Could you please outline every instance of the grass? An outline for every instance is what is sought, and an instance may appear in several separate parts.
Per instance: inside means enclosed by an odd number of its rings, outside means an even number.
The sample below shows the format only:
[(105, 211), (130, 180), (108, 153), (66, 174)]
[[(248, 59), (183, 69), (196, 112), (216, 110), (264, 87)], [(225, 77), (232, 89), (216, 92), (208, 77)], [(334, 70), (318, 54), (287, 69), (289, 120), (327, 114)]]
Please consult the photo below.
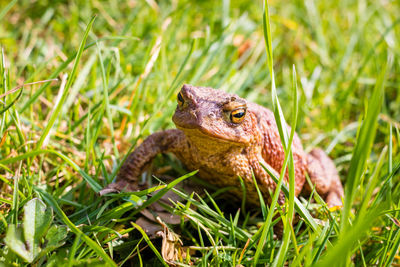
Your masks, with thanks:
[[(2, 48), (0, 70), (0, 266), (29, 266), (5, 244), (6, 231), (23, 222), (24, 209), (32, 199), (39, 198), (55, 213), (52, 225), (68, 227), (67, 237), (35, 258), (33, 262), (36, 266), (52, 266), (63, 262), (69, 266), (95, 265), (164, 266), (161, 239), (154, 239), (134, 223), (141, 216), (140, 212), (169, 192), (179, 195), (182, 199), (164, 208), (181, 217), (180, 223), (167, 229), (179, 234), (184, 247), (175, 246), (180, 252), (180, 265), (194, 264), (200, 266), (256, 266), (289, 264), (295, 266), (400, 266), (400, 226), (399, 218), (400, 122), (400, 46), (399, 3), (387, 1), (294, 1), (284, 4), (274, 1), (268, 2), (266, 12), (262, 11), (263, 3), (256, 1), (108, 1), (23, 1), (0, 2), (0, 40)], [(175, 95), (183, 83), (220, 88), (270, 108), (275, 113), (286, 152), (287, 167), (292, 174), (291, 133), (285, 134), (285, 118), (299, 134), (307, 151), (317, 146), (325, 149), (335, 161), (346, 189), (343, 209), (329, 210), (315, 191), (312, 202), (306, 197), (294, 198), (292, 186), (280, 185), (287, 196), (284, 210), (275, 203), (251, 209), (240, 203), (233, 205), (222, 197), (223, 189), (199, 195), (175, 186), (196, 177), (171, 155), (159, 155), (151, 168), (157, 178), (167, 175), (178, 179), (165, 185), (155, 182), (154, 187), (142, 192), (99, 197), (97, 192), (114, 179), (126, 155), (149, 134), (159, 130), (174, 127), (171, 118), (176, 105)], [(273, 238), (272, 229), (277, 214), (282, 219), (285, 229), (282, 239)], [(192, 253), (185, 260), (181, 255), (189, 248)], [(291, 214), (295, 211), (299, 220), (293, 224)], [(26, 241), (17, 229), (15, 238)], [(45, 249), (44, 237), (36, 241)], [(278, 183), (281, 175), (270, 173)]]

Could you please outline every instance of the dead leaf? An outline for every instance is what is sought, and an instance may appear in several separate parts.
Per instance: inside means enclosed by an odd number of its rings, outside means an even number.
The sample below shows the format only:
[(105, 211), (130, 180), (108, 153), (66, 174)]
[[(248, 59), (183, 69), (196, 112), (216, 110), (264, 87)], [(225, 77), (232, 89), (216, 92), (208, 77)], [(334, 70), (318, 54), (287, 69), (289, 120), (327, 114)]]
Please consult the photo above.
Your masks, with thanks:
[[(183, 248), (183, 244), (178, 235), (168, 228), (166, 224), (162, 221), (160, 217), (157, 217), (157, 221), (163, 226), (163, 231), (158, 231), (157, 235), (162, 237), (162, 243), (161, 254), (164, 260), (171, 266), (177, 266), (175, 262), (182, 262), (186, 259), (187, 255)], [(192, 265), (192, 262), (187, 263)]]

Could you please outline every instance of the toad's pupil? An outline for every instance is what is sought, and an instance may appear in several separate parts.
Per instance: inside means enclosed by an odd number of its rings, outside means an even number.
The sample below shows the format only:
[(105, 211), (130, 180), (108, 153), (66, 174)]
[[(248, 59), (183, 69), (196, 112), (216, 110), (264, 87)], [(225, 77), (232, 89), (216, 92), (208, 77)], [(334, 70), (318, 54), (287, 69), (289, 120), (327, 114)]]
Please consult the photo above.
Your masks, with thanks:
[(245, 113), (243, 112), (239, 112), (232, 115), (236, 118), (240, 118), (243, 117)]

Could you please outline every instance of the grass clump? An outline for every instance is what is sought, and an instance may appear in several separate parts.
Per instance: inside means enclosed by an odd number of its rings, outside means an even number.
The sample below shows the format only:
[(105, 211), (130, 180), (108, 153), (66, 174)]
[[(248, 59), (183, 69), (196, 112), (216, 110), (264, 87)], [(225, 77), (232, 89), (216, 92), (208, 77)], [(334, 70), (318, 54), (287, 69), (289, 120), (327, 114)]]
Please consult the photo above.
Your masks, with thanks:
[[(169, 212), (181, 217), (176, 227), (168, 225), (161, 231), (172, 238), (178, 232), (182, 243), (176, 258), (180, 265), (219, 266), (256, 266), (288, 264), (292, 266), (399, 266), (400, 226), (399, 218), (400, 120), (399, 67), (400, 7), (392, 2), (363, 1), (319, 2), (312, 0), (298, 1), (282, 5), (274, 1), (264, 4), (246, 1), (127, 1), (122, 3), (94, 1), (78, 2), (24, 1), (0, 3), (0, 37), (2, 49), (0, 69), (0, 265), (28, 266), (31, 262), (39, 267), (63, 262), (70, 266), (95, 265), (165, 265), (163, 250), (168, 244), (153, 238), (135, 224), (142, 212), (166, 194), (178, 195), (182, 200), (173, 200), (171, 206), (160, 203)], [(272, 109), (276, 117), (285, 149), (288, 171), (294, 176), (290, 144), (294, 134), (285, 131), (285, 116), (300, 136), (307, 151), (316, 146), (324, 148), (336, 162), (345, 186), (344, 208), (330, 211), (317, 194), (313, 193), (314, 202), (293, 195), (293, 184), (280, 186), (288, 197), (284, 208), (273, 203), (251, 210), (239, 204), (233, 207), (220, 196), (224, 188), (201, 196), (176, 186), (196, 173), (188, 173), (175, 158), (167, 155), (157, 157), (151, 171), (157, 177), (168, 175), (179, 179), (139, 192), (101, 197), (96, 193), (114, 179), (125, 157), (144, 137), (158, 130), (173, 127), (171, 117), (175, 108), (175, 93), (183, 83), (220, 88)], [(32, 254), (25, 246), (28, 257), (21, 257), (10, 244), (8, 230), (14, 229), (14, 237), (25, 245), (28, 237), (20, 234), (26, 212), (33, 200), (55, 213), (48, 229), (66, 229), (50, 248), (44, 232), (34, 243), (44, 252)], [(283, 239), (274, 238), (272, 230), (278, 216), (284, 221)], [(282, 175), (271, 173), (278, 183)], [(291, 222), (295, 211), (299, 222)]]

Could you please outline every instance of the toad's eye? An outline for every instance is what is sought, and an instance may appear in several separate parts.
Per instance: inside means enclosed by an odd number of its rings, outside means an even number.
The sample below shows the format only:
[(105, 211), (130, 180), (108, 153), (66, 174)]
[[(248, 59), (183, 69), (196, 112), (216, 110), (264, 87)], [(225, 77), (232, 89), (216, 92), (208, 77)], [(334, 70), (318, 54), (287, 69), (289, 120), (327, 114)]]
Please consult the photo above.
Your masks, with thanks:
[(181, 106), (183, 106), (184, 102), (184, 100), (181, 92), (179, 92), (177, 96), (178, 105)]
[(245, 117), (246, 111), (247, 110), (243, 108), (239, 108), (239, 109), (232, 110), (230, 114), (230, 118), (231, 122), (237, 124), (242, 122)]

